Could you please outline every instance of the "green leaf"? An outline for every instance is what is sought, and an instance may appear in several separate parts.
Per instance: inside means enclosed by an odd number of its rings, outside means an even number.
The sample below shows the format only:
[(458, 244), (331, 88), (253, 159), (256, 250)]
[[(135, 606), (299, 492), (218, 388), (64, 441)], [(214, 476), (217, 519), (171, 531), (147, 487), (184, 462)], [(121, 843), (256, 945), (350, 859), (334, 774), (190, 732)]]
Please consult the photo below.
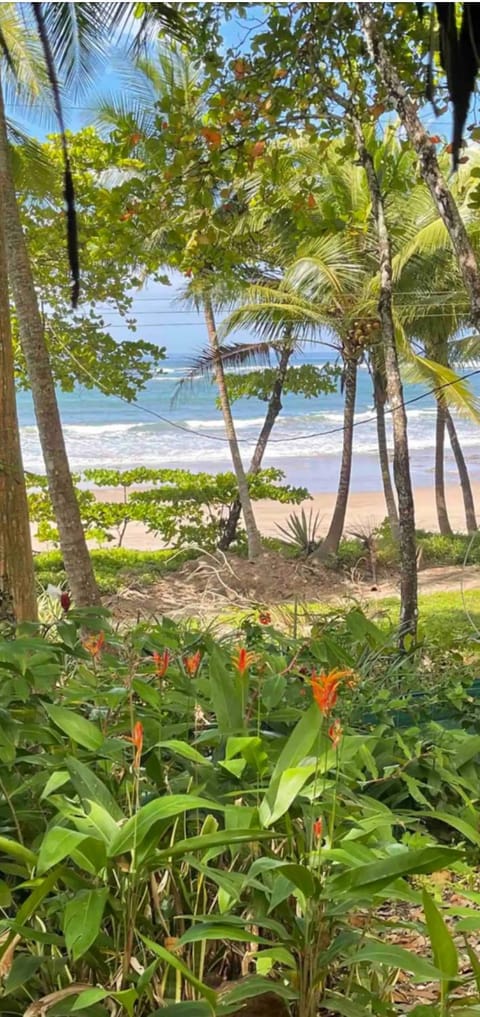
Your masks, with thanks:
[(458, 973), (458, 955), (453, 939), (441, 914), (433, 899), (424, 888), (422, 896), (423, 906), (433, 954), (434, 962), (438, 968), (442, 970), (448, 978), (454, 979)]
[(216, 993), (208, 986), (195, 976), (193, 972), (173, 953), (172, 953), (159, 944), (140, 934), (140, 937), (150, 951), (181, 974), (189, 984), (193, 985), (210, 1004), (214, 1007), (216, 1002)]
[(55, 725), (66, 734), (73, 741), (85, 748), (93, 752), (98, 750), (102, 746), (104, 738), (98, 727), (80, 714), (66, 708), (49, 704), (43, 702), (43, 706), (48, 715)]
[(342, 961), (349, 966), (367, 962), (372, 964), (405, 970), (411, 974), (415, 981), (439, 981), (443, 973), (429, 961), (401, 947), (379, 942), (370, 942), (353, 955)]
[(120, 829), (110, 845), (108, 856), (113, 857), (130, 850), (135, 845), (140, 845), (153, 826), (158, 822), (181, 815), (190, 810), (223, 811), (224, 807), (216, 803), (191, 795), (178, 794), (163, 797), (150, 802), (144, 806), (133, 816), (128, 820), (122, 829)]
[(54, 771), (49, 778), (40, 797), (41, 801), (57, 790), (70, 780), (70, 774), (66, 771), (61, 770), (59, 771)]
[(186, 1002), (174, 1003), (150, 1012), (149, 1017), (214, 1017), (215, 1011), (208, 1001), (187, 1001)]
[(5, 983), (5, 994), (7, 995), (26, 985), (43, 963), (44, 958), (40, 956), (33, 956), (30, 954), (19, 954), (14, 960)]
[(235, 1004), (240, 1005), (246, 1000), (254, 997), (258, 997), (266, 993), (273, 993), (283, 999), (290, 1000), (296, 998), (297, 994), (293, 991), (277, 981), (276, 982), (258, 975), (252, 975), (244, 978), (229, 991), (221, 994), (221, 1000), (222, 1004), (231, 1005)]
[(235, 682), (234, 678), (227, 669), (219, 652), (215, 648), (210, 655), (209, 666), (209, 674), (211, 690), (211, 697), (213, 702), (219, 730), (224, 734), (241, 730), (244, 725), (244, 690), (241, 684)]
[(72, 850), (87, 839), (88, 835), (77, 831), (57, 826), (47, 831), (42, 841), (39, 852), (37, 868), (37, 872), (39, 875), (46, 872), (60, 861), (71, 854)]
[(86, 800), (94, 800), (110, 813), (112, 818), (120, 821), (123, 817), (123, 812), (114, 798), (108, 789), (88, 765), (69, 755), (65, 761), (67, 767), (71, 776), (72, 782), (81, 799)]
[(80, 992), (77, 998), (71, 1007), (71, 1012), (75, 1012), (79, 1010), (83, 1010), (108, 997), (109, 992), (99, 987), (93, 987)]
[(215, 924), (209, 922), (199, 923), (193, 926), (184, 933), (179, 940), (179, 945), (185, 945), (189, 943), (213, 940), (226, 940), (240, 942), (255, 942), (267, 945), (270, 944), (268, 940), (233, 924), (229, 924), (225, 917), (223, 921)]
[(268, 805), (266, 795), (260, 806), (259, 814), (261, 821), (267, 826), (271, 825), (287, 812), (291, 805), (297, 798), (301, 790), (310, 777), (314, 775), (318, 768), (316, 762), (310, 765), (300, 766), (285, 770), (276, 784), (276, 796)]
[(200, 765), (211, 766), (211, 762), (203, 756), (192, 746), (180, 740), (171, 739), (171, 740), (156, 743), (155, 747), (168, 749), (172, 753)]
[(437, 819), (461, 833), (465, 838), (475, 844), (480, 845), (480, 833), (476, 828), (466, 821), (459, 817), (451, 814), (434, 810), (432, 811), (416, 813), (422, 817)]
[(370, 1017), (372, 1011), (370, 1007), (366, 1009), (360, 1009), (358, 1003), (350, 1000), (333, 992), (326, 992), (323, 1001), (326, 1009), (328, 1007), (328, 1012), (339, 1014), (343, 1017)]
[(63, 929), (68, 952), (75, 962), (90, 948), (98, 936), (109, 891), (106, 887), (98, 889), (80, 891), (67, 904), (64, 912)]
[(467, 736), (453, 757), (456, 768), (460, 769), (464, 764), (480, 753), (480, 735), (470, 735), (472, 736)]
[(412, 874), (426, 874), (447, 868), (462, 857), (462, 852), (454, 849), (435, 846), (409, 851), (402, 850), (391, 856), (353, 868), (333, 878), (329, 883), (329, 894), (334, 895), (349, 891), (357, 891), (374, 893), (393, 882), (400, 877)]
[(30, 850), (23, 845), (6, 837), (0, 836), (0, 854), (4, 854), (9, 855), (30, 866), (37, 864), (37, 856)]
[(228, 829), (206, 835), (202, 834), (186, 839), (177, 842), (170, 847), (158, 851), (155, 855), (155, 864), (184, 854), (198, 849), (204, 851), (218, 847), (231, 847), (236, 844), (251, 843), (266, 839), (271, 840), (274, 835), (273, 831), (265, 831), (253, 829), (243, 830), (232, 830)]
[[(277, 798), (284, 773), (297, 768), (312, 749), (320, 731), (322, 718), (317, 705), (313, 703), (294, 728), (281, 753), (274, 769), (269, 787), (260, 806), (260, 818), (263, 825), (268, 826), (273, 821), (271, 817), (276, 811)], [(287, 795), (282, 790), (282, 796), (286, 799)]]

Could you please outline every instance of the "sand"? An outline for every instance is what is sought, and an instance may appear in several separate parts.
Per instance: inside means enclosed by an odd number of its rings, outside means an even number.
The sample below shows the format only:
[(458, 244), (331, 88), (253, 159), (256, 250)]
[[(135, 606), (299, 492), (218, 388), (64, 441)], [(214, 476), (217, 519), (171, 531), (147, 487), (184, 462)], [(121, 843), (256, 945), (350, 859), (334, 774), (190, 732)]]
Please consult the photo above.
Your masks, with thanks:
[[(350, 496), (348, 505), (345, 532), (362, 531), (366, 528), (372, 528), (382, 522), (386, 515), (383, 492), (353, 492)], [(276, 523), (284, 524), (288, 516), (294, 511), (299, 511), (302, 506), (285, 505), (265, 500), (254, 503), (255, 514), (260, 531), (264, 536), (280, 536)], [(434, 494), (432, 488), (416, 488), (415, 493), (416, 528), (436, 531), (438, 527), (436, 515)], [(125, 547), (138, 550), (149, 550), (163, 547), (162, 542), (138, 523), (129, 523), (123, 543)], [(465, 532), (465, 517), (460, 486), (448, 486), (447, 491), (447, 502), (451, 524), (454, 531)], [(319, 513), (321, 521), (320, 533), (326, 532), (334, 506), (336, 497), (334, 493), (315, 495), (303, 504), (308, 514), (310, 508)], [(104, 500), (117, 501), (122, 499), (122, 492), (118, 489), (98, 489), (98, 497)], [(478, 507), (480, 517), (480, 483), (472, 485), (475, 502)], [(35, 544), (37, 548), (45, 550), (47, 546)]]

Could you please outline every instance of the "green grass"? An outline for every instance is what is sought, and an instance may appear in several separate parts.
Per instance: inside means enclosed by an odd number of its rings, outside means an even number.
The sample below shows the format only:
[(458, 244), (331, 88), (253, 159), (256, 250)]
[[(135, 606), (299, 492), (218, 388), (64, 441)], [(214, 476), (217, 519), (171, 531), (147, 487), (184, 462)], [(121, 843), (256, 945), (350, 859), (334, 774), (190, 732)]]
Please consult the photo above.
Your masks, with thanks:
[[(146, 587), (150, 586), (162, 576), (176, 570), (187, 560), (195, 556), (192, 552), (165, 550), (142, 552), (119, 548), (92, 550), (91, 556), (98, 585), (102, 594), (114, 593), (134, 583)], [(63, 586), (67, 583), (61, 551), (41, 552), (35, 558), (35, 572), (39, 584), (44, 590), (49, 584)]]

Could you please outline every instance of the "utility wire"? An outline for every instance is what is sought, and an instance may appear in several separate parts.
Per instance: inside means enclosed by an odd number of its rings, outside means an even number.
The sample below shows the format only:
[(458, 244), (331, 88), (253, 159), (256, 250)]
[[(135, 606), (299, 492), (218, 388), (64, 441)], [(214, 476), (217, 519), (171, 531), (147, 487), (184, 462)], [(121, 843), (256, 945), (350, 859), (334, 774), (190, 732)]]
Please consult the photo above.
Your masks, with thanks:
[[(107, 388), (78, 360), (68, 347), (59, 340), (57, 335), (57, 340), (60, 346), (85, 374), (94, 382), (95, 386), (103, 391), (106, 395), (111, 396), (126, 404), (152, 416), (171, 427), (178, 430), (198, 437), (223, 443), (229, 443), (229, 439), (225, 436), (215, 435), (185, 426), (168, 418), (154, 410), (135, 401), (131, 401), (116, 393), (109, 393)], [(480, 374), (479, 368), (458, 377), (454, 380), (432, 388), (420, 394), (391, 407), (386, 408), (385, 413), (391, 415), (394, 411), (402, 406), (407, 407), (446, 389)], [(326, 437), (346, 431), (345, 424), (340, 426), (323, 431), (281, 438), (269, 438), (269, 444), (282, 444), (288, 442), (306, 440), (321, 437)], [(353, 423), (353, 429), (376, 421), (376, 414)], [(251, 444), (251, 439), (237, 439), (240, 444)]]

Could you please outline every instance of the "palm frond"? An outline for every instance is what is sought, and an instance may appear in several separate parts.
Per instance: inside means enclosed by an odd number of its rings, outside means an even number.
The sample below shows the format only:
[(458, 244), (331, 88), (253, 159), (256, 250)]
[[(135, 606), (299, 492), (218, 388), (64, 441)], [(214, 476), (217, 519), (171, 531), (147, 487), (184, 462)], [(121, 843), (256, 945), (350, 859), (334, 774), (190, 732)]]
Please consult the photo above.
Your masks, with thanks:
[(437, 398), (441, 396), (450, 407), (455, 409), (462, 416), (480, 424), (480, 402), (473, 392), (468, 382), (461, 380), (454, 370), (426, 357), (415, 354), (411, 349), (408, 355), (402, 357), (402, 372), (407, 380), (416, 383), (421, 382), (434, 392)]

